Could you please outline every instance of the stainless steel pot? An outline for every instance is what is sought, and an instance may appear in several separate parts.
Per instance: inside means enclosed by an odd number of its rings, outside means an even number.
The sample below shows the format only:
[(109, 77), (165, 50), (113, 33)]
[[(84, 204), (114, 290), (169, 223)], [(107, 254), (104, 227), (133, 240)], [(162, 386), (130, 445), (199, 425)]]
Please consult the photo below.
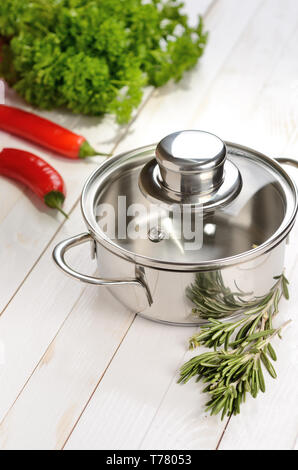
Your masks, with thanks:
[[(207, 132), (190, 130), (175, 133), (166, 137), (157, 145), (146, 146), (107, 160), (88, 178), (82, 193), (81, 207), (88, 231), (59, 243), (53, 253), (54, 260), (65, 273), (83, 282), (107, 287), (117, 299), (135, 312), (149, 319), (170, 324), (191, 325), (205, 323), (208, 317), (229, 318), (240, 314), (246, 304), (267, 293), (274, 283), (274, 278), (283, 272), (286, 241), (297, 215), (297, 192), (295, 184), (279, 163), (298, 165), (296, 161), (288, 159), (274, 160), (249, 148), (226, 142)], [(100, 277), (93, 277), (76, 272), (65, 261), (65, 252), (78, 244), (91, 242), (93, 255), (97, 258)], [(216, 308), (217, 299), (221, 307)]]

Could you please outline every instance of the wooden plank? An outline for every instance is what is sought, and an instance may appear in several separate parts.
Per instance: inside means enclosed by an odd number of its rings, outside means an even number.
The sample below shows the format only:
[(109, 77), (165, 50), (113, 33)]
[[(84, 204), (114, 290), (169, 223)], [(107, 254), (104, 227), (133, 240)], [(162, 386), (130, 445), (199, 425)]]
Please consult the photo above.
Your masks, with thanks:
[[(298, 102), (298, 79), (297, 81), (298, 68), (297, 61), (293, 60), (297, 52), (298, 29), (297, 26), (291, 32), (289, 39), (284, 47), (281, 55), (276, 62), (274, 68), (271, 70), (270, 75), (262, 87), (259, 87), (259, 93), (251, 103), (251, 108), (249, 112), (251, 117), (252, 133), (255, 133), (255, 129), (261, 129), (263, 132), (256, 132), (257, 138), (256, 145), (262, 147), (270, 154), (275, 157), (282, 156), (287, 156), (298, 160), (297, 146)], [(292, 177), (298, 176), (294, 169)], [(284, 29), (287, 30), (287, 25), (284, 20)], [(298, 6), (295, 4), (296, 9), (298, 14)]]
[[(38, 269), (34, 270), (27, 279), (22, 289), (9, 305), (5, 312), (0, 318), (0, 340), (4, 346), (5, 352), (5, 361), (0, 367), (1, 396), (0, 401), (0, 420), (5, 414), (16, 398), (41, 357), (52, 340), (65, 319), (82, 293), (84, 286), (64, 276), (54, 265), (51, 259), (51, 253), (57, 237), (40, 260), (38, 264)], [(59, 239), (66, 238), (72, 234), (84, 231), (84, 225), (78, 208), (62, 227), (59, 233)], [(90, 260), (90, 247), (86, 246), (72, 255), (78, 267), (86, 271), (95, 269), (95, 265)]]
[[(133, 324), (89, 405), (71, 436), (65, 448), (70, 449), (137, 449), (141, 447), (144, 437), (154, 418), (162, 400), (171, 385), (176, 379), (177, 368), (185, 355), (187, 337), (195, 331), (191, 328), (170, 327), (149, 322), (138, 317)], [(199, 444), (199, 448), (209, 448), (214, 446), (222, 431), (223, 426), (218, 418), (213, 418), (207, 422), (206, 417), (198, 412), (194, 403), (198, 404), (201, 400), (201, 395), (196, 387), (184, 387), (176, 385), (176, 394), (163, 423), (162, 431), (158, 432), (154, 448), (188, 448), (185, 441), (191, 437), (186, 428), (190, 419), (192, 436)], [(178, 433), (174, 436), (170, 427), (173, 422)], [(191, 413), (188, 405), (189, 401), (192, 405)]]
[[(122, 310), (104, 293), (99, 296), (95, 289), (88, 288), (37, 368), (24, 391), (0, 427), (0, 440), (2, 449), (25, 448), (60, 448), (63, 444), (80, 415), (82, 406), (86, 404), (108, 364), (109, 359), (132, 320), (131, 315)], [(146, 423), (151, 421), (156, 406), (172, 377), (172, 364), (178, 364), (185, 350), (184, 342), (187, 329), (181, 328), (170, 328), (138, 319), (120, 361), (116, 361), (116, 372), (114, 367), (108, 389), (104, 386), (102, 400), (96, 400), (96, 410), (88, 409), (88, 414), (95, 412), (98, 420), (93, 423), (100, 433), (100, 448), (122, 448), (128, 443), (133, 447), (137, 443)], [(88, 447), (92, 447), (93, 428), (89, 428), (83, 440), (79, 437), (81, 447), (87, 442)], [(158, 358), (152, 353), (153, 349), (158, 350)], [(106, 429), (106, 423), (109, 419), (112, 425)], [(96, 448), (98, 432), (94, 436)], [(123, 412), (126, 418), (122, 421)]]
[[(282, 102), (289, 84), (294, 85), (295, 75), (292, 62), (297, 53), (292, 43), (297, 30), (297, 2), (289, 0), (282, 4), (277, 0), (264, 2), (258, 13), (243, 34), (233, 53), (226, 61), (220, 73), (202, 102), (197, 107), (187, 124), (212, 131), (227, 140), (240, 142), (244, 145), (255, 147), (262, 151), (275, 154), (282, 151), (288, 140), (288, 134), (285, 126), (279, 128), (279, 142), (275, 136), (276, 126), (273, 130), (272, 106), (275, 105), (275, 119), (287, 123), (292, 116), (295, 106), (291, 98), (285, 100), (280, 111), (277, 105)], [(276, 68), (280, 70), (280, 81), (275, 83), (271, 78)], [(274, 87), (275, 97), (273, 101), (269, 101), (266, 92)], [(291, 77), (287, 76), (286, 71), (283, 72), (281, 63), (286, 66), (286, 70), (291, 73)]]
[[(60, 340), (64, 322), (68, 325), (64, 331), (72, 347), (76, 348), (77, 338), (72, 335), (82, 328), (76, 320), (86, 321), (81, 308), (88, 310), (92, 318), (91, 323), (86, 322), (86, 327), (91, 328), (90, 332), (97, 332), (94, 342), (94, 347), (99, 347), (98, 332), (98, 318), (92, 314), (98, 302), (97, 290), (93, 290), (94, 294), (83, 297), (76, 308), (83, 291), (83, 287), (62, 275), (50, 262), (51, 251), (57, 241), (84, 230), (78, 207), (72, 214), (71, 219), (64, 224), (59, 233), (41, 257), (34, 270), (30, 272), (18, 294), (14, 297), (0, 319), (1, 340), (5, 348), (5, 361), (0, 368), (0, 380), (3, 385), (0, 402), (0, 420), (4, 420), (1, 426), (1, 442), (4, 449), (16, 445), (27, 447), (44, 447), (61, 446), (66, 439), (80, 413), (86, 404), (87, 396), (91, 396), (96, 383), (104, 369), (116, 346), (127, 328), (127, 318), (131, 321), (131, 315), (126, 312), (126, 317), (118, 318), (102, 305), (103, 315), (101, 322), (106, 341), (104, 345), (106, 355), (99, 349), (88, 349), (89, 342), (85, 340), (82, 344), (86, 351), (81, 351), (83, 358), (74, 377), (73, 390), (69, 392), (69, 360), (72, 364), (73, 357), (68, 355), (64, 339), (56, 350), (56, 342), (47, 349), (56, 336), (58, 331), (62, 328), (58, 336)], [(51, 367), (40, 367), (40, 358), (45, 354), (43, 362), (48, 361), (54, 349), (58, 353), (53, 355), (53, 377), (50, 382), (58, 393), (36, 394), (30, 389), (34, 396), (40, 398), (31, 401), (30, 395), (25, 395), (29, 385), (35, 388), (36, 384), (44, 390), (49, 387), (48, 377)], [(80, 251), (80, 255), (72, 257), (78, 268), (90, 273), (89, 247)], [(28, 418), (22, 419), (24, 409), (30, 410), (30, 426), (28, 429)], [(94, 144), (99, 143), (91, 140), (80, 120), (79, 128)], [(89, 373), (90, 381), (86, 381), (84, 372), (90, 363)], [(41, 423), (38, 418), (46, 411), (48, 419)], [(84, 383), (84, 392), (76, 387), (81, 379)], [(105, 138), (109, 146), (110, 136), (106, 133), (101, 134), (101, 139)], [(115, 335), (108, 336), (105, 328), (115, 330)], [(97, 361), (96, 351), (103, 354), (102, 362)], [(55, 368), (66, 365), (62, 374)], [(16, 425), (7, 426), (11, 419)], [(76, 405), (69, 401), (76, 397)], [(67, 319), (70, 314), (72, 319), (69, 324)], [(21, 408), (11, 408), (14, 403)], [(16, 419), (11, 417), (16, 409)], [(77, 123), (73, 122), (71, 127), (76, 128)], [(77, 174), (73, 179), (78, 182)], [(66, 165), (71, 163), (61, 160)], [(10, 212), (7, 217), (13, 217)], [(62, 388), (58, 389), (61, 382)], [(21, 396), (24, 401), (20, 402)]]
[[(135, 316), (123, 308), (105, 289), (99, 289), (95, 287), (88, 287), (85, 295), (81, 297), (66, 320), (59, 334), (49, 346), (36, 368), (32, 377), (4, 422), (0, 427), (0, 449), (58, 449), (62, 447), (72, 427), (79, 418), (83, 405), (88, 402), (91, 393), (96, 387), (118, 346)], [(97, 332), (94, 336), (90, 337), (90, 328)], [(28, 356), (25, 364), (28, 368)]]

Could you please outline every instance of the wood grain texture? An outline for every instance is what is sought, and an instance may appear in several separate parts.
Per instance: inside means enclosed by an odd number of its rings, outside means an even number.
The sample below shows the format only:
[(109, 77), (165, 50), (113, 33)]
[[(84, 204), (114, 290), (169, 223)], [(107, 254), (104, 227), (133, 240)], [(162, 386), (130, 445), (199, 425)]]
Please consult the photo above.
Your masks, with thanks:
[[(201, 387), (191, 383), (187, 388), (176, 384), (179, 366), (186, 359), (187, 339), (195, 330), (190, 328), (172, 327), (156, 324), (137, 317), (129, 331), (82, 417), (72, 434), (65, 448), (70, 449), (137, 449), (141, 448), (160, 449), (182, 449), (195, 448), (204, 449), (215, 448), (224, 426), (218, 417), (208, 418), (203, 409), (205, 398), (200, 392)], [(160, 416), (160, 409), (165, 402), (167, 411), (154, 431), (154, 441), (147, 445), (147, 436), (156, 422), (156, 415)]]
[[(12, 442), (14, 448), (53, 448), (62, 446), (113, 354), (134, 317), (131, 313), (122, 308), (102, 289), (87, 288), (88, 294), (83, 297), (85, 286), (66, 277), (57, 268), (51, 260), (52, 250), (59, 240), (64, 239), (72, 234), (84, 231), (84, 226), (78, 206), (43, 255), (38, 264), (25, 281), (20, 292), (13, 299), (0, 319), (0, 341), (6, 358), (0, 365), (1, 398), (0, 403), (0, 447), (9, 449)], [(90, 244), (68, 254), (70, 263), (77, 269), (92, 274), (96, 266), (90, 259)], [(96, 334), (92, 339), (84, 334), (91, 328)], [(9, 413), (10, 408), (15, 404), (14, 413)]]
[[(63, 445), (89, 399), (92, 392), (96, 387), (122, 339), (135, 316), (121, 307), (115, 299), (104, 289), (99, 292), (98, 288), (87, 287), (85, 295), (80, 298), (65, 321), (61, 329), (41, 358), (30, 380), (0, 428), (1, 449), (60, 449)], [(91, 335), (91, 329), (97, 334)]]
[[(66, 209), (74, 208), (70, 220), (65, 222), (37, 205), (21, 187), (1, 179), (0, 186), (7, 196), (0, 208), (0, 247), (7, 247), (8, 253), (1, 249), (0, 260), (5, 269), (0, 271), (0, 307), (9, 304), (0, 318), (0, 343), (4, 360), (0, 361), (0, 448), (5, 449), (130, 449), (216, 449), (275, 448), (288, 449), (297, 447), (297, 420), (298, 408), (295, 402), (298, 390), (297, 363), (297, 319), (284, 334), (284, 341), (276, 343), (278, 380), (267, 379), (267, 393), (256, 400), (251, 399), (243, 408), (240, 416), (221, 423), (218, 417), (209, 417), (204, 411), (205, 396), (201, 392), (202, 386), (194, 383), (183, 386), (177, 385), (178, 367), (191, 356), (187, 349), (187, 339), (195, 329), (163, 326), (134, 317), (101, 289), (84, 286), (64, 276), (51, 262), (51, 252), (56, 242), (85, 230), (76, 202), (86, 175), (99, 163), (71, 162), (56, 158), (46, 151), (46, 158), (66, 175), (71, 194)], [(116, 146), (119, 152), (152, 142), (175, 130), (190, 127), (211, 130), (224, 138), (252, 146), (275, 156), (296, 156), (298, 123), (297, 106), (297, 22), (298, 4), (293, 0), (252, 0), (245, 2), (234, 0), (188, 0), (186, 7), (192, 18), (206, 11), (206, 25), (210, 32), (209, 44), (199, 66), (184, 77), (180, 84), (170, 84), (159, 90), (147, 90), (144, 104), (129, 129), (120, 128), (108, 117), (101, 123), (92, 118), (78, 118), (67, 113), (54, 115), (59, 122), (85, 135), (93, 145), (106, 151)], [(287, 272), (291, 281), (291, 300), (282, 304), (280, 322), (294, 315), (294, 306), (297, 299), (297, 244), (298, 228), (294, 227), (286, 256)], [(95, 267), (90, 260), (89, 246), (76, 248), (69, 258), (81, 272), (92, 273)], [(10, 136), (4, 145), (32, 146)], [(289, 169), (290, 173), (298, 180), (298, 170)]]
[[(244, 30), (239, 41), (235, 45), (209, 90), (188, 121), (188, 125), (193, 125), (197, 128), (207, 128), (221, 136), (227, 140), (240, 142), (244, 145), (250, 146), (266, 153), (275, 155), (282, 151), (287, 143), (287, 133), (285, 128), (272, 139), (273, 132), (271, 127), (274, 122), (274, 116), (271, 111), (274, 101), (264, 99), (264, 91), (274, 84), (273, 76), (279, 69), (279, 73), (283, 78), (278, 89), (287, 90), (294, 78), (293, 69), (291, 77), (287, 74), (295, 55), (293, 48), (289, 46), (296, 34), (297, 28), (297, 1), (287, 0), (286, 6), (277, 0), (267, 0), (261, 4), (257, 12)], [(292, 113), (293, 105), (289, 99), (284, 102), (284, 106), (278, 111), (279, 117), (283, 122), (287, 122), (289, 113)], [(275, 89), (277, 97), (279, 92)]]

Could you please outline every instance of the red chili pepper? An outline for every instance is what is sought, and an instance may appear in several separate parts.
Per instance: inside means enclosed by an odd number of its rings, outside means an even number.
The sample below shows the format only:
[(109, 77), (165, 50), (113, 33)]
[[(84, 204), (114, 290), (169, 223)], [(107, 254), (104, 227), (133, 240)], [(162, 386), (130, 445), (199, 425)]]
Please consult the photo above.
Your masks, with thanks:
[(51, 150), (73, 159), (83, 158), (96, 155), (107, 155), (109, 154), (99, 153), (94, 150), (83, 136), (78, 135), (61, 126), (58, 125), (51, 121), (26, 111), (13, 107), (5, 105), (0, 105), (0, 129), (32, 141)]
[(0, 153), (0, 174), (21, 182), (31, 189), (38, 197), (44, 201), (47, 206), (58, 209), (67, 218), (67, 214), (61, 208), (65, 199), (66, 194), (64, 181), (59, 173), (55, 169), (42, 159), (31, 153), (22, 150), (10, 148), (5, 148)]

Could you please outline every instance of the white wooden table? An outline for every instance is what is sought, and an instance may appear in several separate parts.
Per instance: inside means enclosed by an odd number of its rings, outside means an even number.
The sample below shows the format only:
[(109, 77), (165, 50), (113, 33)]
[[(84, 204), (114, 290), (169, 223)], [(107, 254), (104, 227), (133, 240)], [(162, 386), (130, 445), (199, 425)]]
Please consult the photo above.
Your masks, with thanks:
[[(178, 367), (188, 358), (187, 339), (195, 329), (164, 326), (144, 320), (123, 309), (104, 289), (84, 286), (60, 273), (51, 260), (52, 249), (58, 241), (85, 230), (78, 203), (83, 182), (102, 160), (98, 157), (82, 162), (69, 161), (1, 132), (1, 146), (12, 146), (34, 151), (52, 163), (64, 176), (69, 190), (65, 209), (71, 213), (68, 221), (54, 211), (45, 209), (40, 202), (20, 185), (0, 177), (0, 448), (5, 449), (287, 449), (298, 448), (298, 324), (296, 312), (298, 299), (297, 228), (293, 232), (287, 254), (287, 272), (291, 282), (291, 300), (282, 304), (280, 322), (290, 317), (294, 320), (284, 335), (284, 340), (276, 343), (278, 380), (267, 379), (267, 392), (256, 400), (249, 398), (238, 417), (222, 421), (217, 417), (209, 417), (204, 411), (205, 396), (201, 393), (202, 386), (194, 383), (183, 386), (176, 385)], [(110, 116), (102, 120), (48, 112), (42, 114), (85, 135), (97, 149), (115, 153), (156, 141), (174, 130), (196, 128), (208, 130), (227, 140), (239, 142), (273, 156), (298, 157), (298, 0), (188, 0), (187, 9), (193, 17), (198, 13), (203, 14), (210, 34), (208, 46), (199, 66), (187, 75), (180, 84), (171, 84), (159, 90), (146, 90), (143, 103), (128, 126), (118, 127)], [(92, 273), (97, 269), (90, 259), (89, 248), (74, 249), (73, 261), (83, 272)], [(6, 102), (25, 106), (9, 89), (6, 93)], [(298, 174), (291, 170), (297, 181)]]

